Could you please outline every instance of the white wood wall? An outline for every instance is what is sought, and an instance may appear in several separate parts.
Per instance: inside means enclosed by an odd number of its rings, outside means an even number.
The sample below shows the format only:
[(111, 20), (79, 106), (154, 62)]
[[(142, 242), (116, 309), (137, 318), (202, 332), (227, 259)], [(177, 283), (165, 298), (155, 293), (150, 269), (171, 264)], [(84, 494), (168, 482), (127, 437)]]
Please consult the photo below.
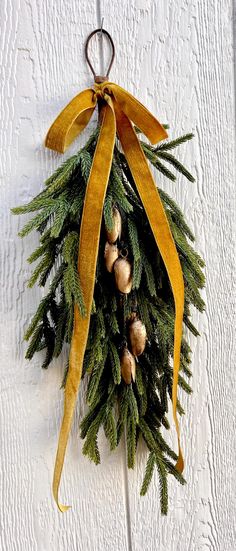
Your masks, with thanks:
[[(235, 158), (233, 52), (233, 0), (115, 0), (111, 2), (91, 0), (1, 0), (0, 13), (0, 110), (0, 165), (1, 219), (0, 256), (1, 268), (0, 365), (1, 369), (0, 386), (1, 451), (0, 460), (0, 550), (9, 551), (236, 551), (235, 523), (236, 512), (235, 471), (235, 364), (233, 354), (235, 318), (233, 320), (235, 256), (233, 218), (235, 207)], [(56, 447), (62, 412), (63, 395), (59, 388), (63, 371), (62, 362), (58, 361), (46, 372), (41, 370), (39, 356), (30, 363), (24, 360), (25, 345), (22, 341), (24, 330), (41, 296), (39, 289), (30, 290), (25, 287), (30, 271), (25, 260), (38, 243), (35, 235), (21, 242), (16, 235), (24, 220), (10, 215), (10, 207), (26, 202), (41, 190), (43, 181), (62, 160), (60, 156), (44, 149), (43, 140), (48, 127), (61, 108), (79, 91), (93, 82), (85, 62), (83, 48), (88, 33), (98, 26), (102, 14), (105, 27), (113, 36), (116, 46), (116, 60), (110, 78), (138, 96), (161, 120), (171, 124), (170, 137), (178, 136), (182, 132), (195, 131), (195, 142), (178, 150), (180, 157), (197, 177), (195, 185), (183, 180), (171, 185), (161, 177), (158, 181), (181, 205), (196, 236), (196, 246), (207, 263), (206, 315), (194, 316), (203, 336), (193, 344), (193, 397), (183, 399), (188, 413), (180, 423), (186, 464), (185, 475), (189, 483), (183, 488), (171, 479), (169, 485), (169, 514), (167, 518), (160, 517), (157, 476), (145, 498), (138, 497), (145, 464), (146, 450), (140, 447), (135, 471), (127, 473), (123, 444), (116, 453), (110, 453), (101, 434), (102, 464), (96, 467), (82, 456), (78, 428), (79, 419), (84, 411), (84, 397), (81, 391), (73, 430), (68, 448), (61, 490), (61, 500), (73, 506), (64, 516), (58, 512), (52, 499), (51, 486)], [(84, 138), (67, 153), (72, 152)]]

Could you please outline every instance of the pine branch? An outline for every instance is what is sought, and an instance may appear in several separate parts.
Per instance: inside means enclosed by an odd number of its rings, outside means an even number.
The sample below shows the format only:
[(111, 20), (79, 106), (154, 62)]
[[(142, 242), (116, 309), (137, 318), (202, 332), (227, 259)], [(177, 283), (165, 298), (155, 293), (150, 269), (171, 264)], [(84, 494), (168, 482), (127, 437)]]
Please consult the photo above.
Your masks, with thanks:
[(88, 150), (84, 149), (82, 149), (80, 153), (80, 155), (81, 169), (84, 180), (86, 183), (88, 181), (91, 169), (92, 163), (92, 159), (90, 154)]
[(126, 433), (127, 455), (127, 467), (133, 469), (135, 464), (136, 442), (136, 423), (132, 415), (129, 415), (127, 419), (127, 423), (126, 427), (127, 429)]
[(106, 414), (103, 426), (104, 428), (105, 435), (108, 440), (110, 444), (110, 449), (111, 451), (115, 449), (117, 445), (117, 432), (115, 419), (111, 409), (109, 408)]
[(98, 447), (97, 439), (98, 433), (100, 427), (103, 422), (106, 409), (106, 404), (104, 404), (89, 427), (84, 445), (82, 450), (83, 454), (88, 456), (90, 460), (94, 462), (96, 465), (100, 463), (100, 455)]
[(131, 387), (129, 387), (128, 392), (128, 400), (130, 413), (136, 424), (140, 423), (139, 422), (139, 414), (137, 402), (133, 391)]
[(158, 191), (165, 208), (168, 207), (171, 209), (171, 217), (172, 223), (177, 225), (177, 227), (181, 229), (187, 236), (191, 241), (194, 241), (194, 237), (192, 232), (188, 226), (185, 221), (182, 213), (180, 209), (176, 204), (173, 199), (171, 199), (167, 193), (159, 188)]
[(133, 211), (133, 207), (127, 198), (127, 195), (122, 181), (119, 177), (117, 171), (116, 171), (114, 166), (112, 166), (109, 182), (109, 190), (112, 195), (114, 203), (118, 203), (124, 212), (128, 214), (129, 213)]
[(113, 335), (117, 335), (115, 334), (120, 333), (119, 325), (117, 319), (117, 318), (114, 312), (111, 312), (110, 317), (109, 315), (110, 324), (109, 322), (110, 329)]
[(69, 370), (69, 362), (67, 362), (64, 372), (63, 378), (61, 384), (60, 389), (64, 389), (66, 385), (66, 382)]
[(120, 395), (119, 402), (119, 415), (117, 423), (117, 444), (119, 444), (125, 426), (126, 426), (129, 408), (128, 393), (129, 389), (127, 387), (123, 387)]
[(51, 227), (51, 237), (57, 238), (60, 234), (62, 230), (69, 212), (70, 208), (69, 204), (65, 199), (64, 201), (60, 201), (60, 202), (56, 211), (54, 221)]
[(155, 458), (155, 454), (154, 452), (150, 452), (147, 462), (146, 467), (145, 474), (140, 492), (140, 495), (143, 496), (147, 493), (153, 475), (154, 469), (156, 463)]
[(32, 330), (32, 336), (31, 341), (26, 353), (25, 358), (30, 360), (32, 359), (34, 354), (38, 349), (39, 345), (41, 342), (43, 336), (44, 328), (43, 324), (41, 324), (35, 329), (34, 333)]
[(44, 254), (48, 246), (48, 243), (41, 245), (37, 248), (35, 250), (28, 258), (27, 260), (29, 263), (33, 263), (34, 262)]
[(170, 461), (165, 458), (164, 458), (163, 462), (168, 472), (173, 475), (180, 484), (184, 485), (186, 482), (183, 476), (175, 467)]
[(78, 250), (79, 240), (79, 235), (77, 232), (73, 231), (69, 233), (68, 233), (64, 241), (62, 253), (63, 256), (65, 261), (69, 264), (74, 264), (74, 262), (76, 262)]
[(149, 262), (144, 250), (144, 246), (141, 246), (141, 253), (143, 270), (145, 274), (147, 286), (149, 292), (151, 296), (152, 297), (156, 297), (156, 289), (155, 280), (151, 264)]
[(76, 154), (69, 158), (60, 165), (52, 175), (48, 177), (46, 181), (45, 182), (45, 186), (51, 186), (51, 184), (59, 181), (63, 181), (64, 179), (68, 179), (68, 177), (72, 174), (80, 159), (80, 154)]
[(184, 316), (183, 320), (186, 326), (191, 332), (195, 337), (201, 336), (200, 335), (200, 333), (198, 331), (189, 319), (188, 316), (184, 315)]
[(137, 260), (134, 260), (133, 267), (133, 281), (132, 288), (135, 289), (139, 289), (140, 286), (143, 269), (143, 265), (142, 264), (141, 259)]
[(25, 340), (29, 340), (30, 336), (31, 337), (35, 330), (39, 322), (43, 319), (46, 314), (46, 313), (49, 308), (51, 298), (50, 294), (42, 299), (35, 314), (32, 319), (32, 320), (25, 334)]
[(103, 354), (102, 361), (96, 363), (96, 365), (94, 366), (89, 380), (87, 392), (86, 396), (87, 402), (90, 405), (96, 397), (98, 389), (99, 384), (101, 379), (107, 357), (108, 352), (108, 348), (106, 342), (103, 346)]
[(144, 439), (150, 451), (155, 451), (157, 450), (157, 446), (156, 445), (155, 440), (153, 437), (152, 431), (150, 429), (144, 418), (140, 418), (139, 423), (139, 427), (140, 429)]
[(113, 204), (112, 195), (109, 193), (107, 193), (104, 204), (103, 212), (105, 225), (107, 231), (112, 231), (113, 227)]
[(54, 354), (53, 352), (54, 357), (58, 357), (61, 353), (64, 341), (66, 325), (68, 317), (68, 310), (66, 306), (64, 295), (63, 295), (58, 307), (59, 314), (58, 319), (56, 324), (55, 339), (54, 350)]
[(176, 168), (175, 169), (179, 172), (191, 182), (193, 183), (195, 180), (194, 178), (189, 171), (185, 168), (183, 164), (179, 161), (172, 155), (168, 153), (160, 151), (159, 153), (158, 151), (158, 157), (161, 159), (166, 161)]
[(138, 234), (137, 227), (134, 221), (130, 216), (128, 219), (128, 230), (129, 240), (134, 260), (139, 261), (141, 257), (140, 247)]
[(80, 424), (80, 435), (83, 440), (85, 438), (92, 423), (96, 418), (101, 408), (103, 403), (104, 397), (105, 396), (101, 395), (100, 400), (95, 406), (91, 406), (88, 412), (84, 417), (81, 423)]
[(43, 369), (47, 369), (53, 358), (53, 355), (55, 343), (55, 334), (53, 329), (52, 328), (47, 319), (47, 321), (44, 321), (44, 335), (46, 346), (46, 355), (43, 363), (42, 366)]
[(55, 208), (55, 204), (52, 205), (43, 209), (43, 211), (38, 214), (26, 224), (25, 225), (18, 235), (23, 238), (33, 230), (35, 229), (39, 229), (40, 225), (45, 221), (49, 219), (50, 215), (54, 212)]
[(165, 176), (172, 181), (176, 181), (176, 176), (163, 164), (157, 159), (156, 158), (155, 163), (152, 163), (158, 171), (164, 175)]
[(158, 455), (160, 454), (156, 454), (155, 459), (156, 459), (156, 463), (159, 475), (160, 492), (161, 512), (162, 515), (167, 515), (168, 509), (168, 497), (167, 478), (167, 474), (164, 463), (163, 464), (162, 458)]
[(12, 213), (17, 215), (29, 213), (39, 210), (43, 208), (47, 208), (54, 207), (55, 205), (55, 200), (50, 198), (45, 198), (44, 195), (39, 194), (39, 195), (32, 200), (28, 204), (17, 207), (12, 208), (11, 211)]
[(109, 346), (109, 356), (112, 368), (112, 371), (114, 383), (119, 385), (121, 381), (121, 376), (120, 359), (117, 350), (116, 346), (114, 345), (112, 341), (110, 341)]
[(155, 152), (171, 150), (181, 145), (187, 141), (191, 140), (194, 136), (194, 134), (193, 133), (189, 133), (169, 142), (165, 142), (161, 144), (158, 145), (154, 150)]

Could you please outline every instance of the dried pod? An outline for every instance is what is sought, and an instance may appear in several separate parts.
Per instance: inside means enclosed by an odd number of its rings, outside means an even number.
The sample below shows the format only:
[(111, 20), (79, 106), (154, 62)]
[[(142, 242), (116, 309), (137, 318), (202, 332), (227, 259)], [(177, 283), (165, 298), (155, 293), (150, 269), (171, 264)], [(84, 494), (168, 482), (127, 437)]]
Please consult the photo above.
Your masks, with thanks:
[(111, 231), (108, 231), (107, 229), (107, 240), (111, 243), (112, 243), (116, 242), (119, 237), (119, 240), (121, 236), (122, 222), (121, 216), (119, 211), (115, 206), (113, 209), (113, 227)]
[(130, 292), (132, 288), (132, 275), (131, 277), (132, 268), (131, 264), (128, 259), (123, 258), (119, 258), (115, 261), (114, 265), (114, 269), (116, 285), (118, 290), (122, 293), (126, 294), (130, 293)]
[(114, 263), (118, 258), (118, 250), (117, 245), (113, 244), (111, 244), (107, 241), (105, 245), (104, 255), (106, 268), (109, 271), (107, 272), (112, 272)]
[(128, 318), (129, 322), (131, 322), (137, 319), (137, 313), (136, 311), (132, 311), (129, 316)]
[(132, 380), (135, 381), (135, 377), (136, 365), (134, 356), (132, 355), (128, 349), (129, 348), (125, 348), (122, 354), (120, 364), (121, 362), (121, 374), (126, 384), (131, 384)]
[(129, 336), (132, 354), (135, 356), (137, 356), (141, 355), (144, 351), (146, 343), (147, 335), (146, 328), (142, 321), (138, 319), (134, 319), (130, 325), (129, 328)]

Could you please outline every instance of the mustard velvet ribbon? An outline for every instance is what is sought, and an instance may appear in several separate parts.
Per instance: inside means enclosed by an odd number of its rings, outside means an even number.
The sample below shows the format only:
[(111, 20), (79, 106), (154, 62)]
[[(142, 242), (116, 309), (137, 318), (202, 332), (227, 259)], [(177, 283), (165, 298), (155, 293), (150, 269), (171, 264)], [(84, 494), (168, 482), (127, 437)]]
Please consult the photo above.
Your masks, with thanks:
[(74, 324), (69, 359), (69, 368), (64, 395), (64, 412), (60, 432), (53, 479), (53, 495), (60, 511), (65, 511), (70, 507), (59, 503), (58, 495), (65, 454), (76, 402), (82, 371), (83, 362), (88, 336), (94, 290), (97, 259), (104, 202), (111, 168), (116, 132), (133, 177), (157, 245), (166, 268), (172, 289), (175, 307), (174, 348), (172, 398), (173, 415), (178, 441), (178, 458), (176, 466), (179, 472), (183, 472), (184, 464), (180, 443), (180, 433), (177, 415), (177, 391), (181, 344), (184, 303), (184, 284), (182, 270), (179, 258), (171, 231), (157, 188), (132, 124), (133, 123), (144, 133), (152, 144), (168, 137), (166, 131), (154, 116), (132, 95), (116, 84), (109, 82), (103, 82), (81, 92), (63, 109), (50, 128), (46, 137), (45, 146), (58, 152), (63, 153), (75, 138), (87, 125), (98, 102), (102, 99), (103, 104), (99, 136), (87, 185), (82, 216), (79, 245), (78, 266), (86, 310), (86, 317), (81, 317), (77, 304), (74, 310)]

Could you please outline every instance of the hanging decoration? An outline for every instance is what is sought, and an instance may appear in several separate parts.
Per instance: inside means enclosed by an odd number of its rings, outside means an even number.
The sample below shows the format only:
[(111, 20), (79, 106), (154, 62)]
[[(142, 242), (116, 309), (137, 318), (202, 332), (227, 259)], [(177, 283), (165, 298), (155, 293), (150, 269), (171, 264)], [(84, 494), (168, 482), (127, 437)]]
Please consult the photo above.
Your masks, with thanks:
[[(31, 359), (35, 352), (46, 350), (42, 367), (47, 368), (53, 359), (59, 356), (65, 343), (69, 345), (68, 360), (62, 385), (64, 389), (64, 412), (60, 432), (53, 479), (53, 495), (60, 510), (64, 511), (69, 507), (60, 504), (58, 495), (65, 454), (81, 379), (88, 379), (87, 394), (88, 411), (81, 423), (81, 437), (85, 440), (82, 452), (98, 465), (100, 461), (97, 437), (99, 429), (103, 428), (112, 450), (118, 446), (123, 434), (126, 440), (128, 468), (134, 468), (138, 442), (143, 438), (149, 452), (141, 492), (142, 496), (147, 492), (155, 467), (159, 473), (161, 513), (166, 515), (168, 506), (167, 485), (168, 474), (173, 475), (182, 485), (185, 481), (182, 474), (184, 465), (177, 414), (183, 415), (184, 411), (177, 395), (178, 387), (191, 394), (190, 348), (182, 331), (182, 323), (197, 337), (198, 331), (191, 322), (190, 305), (203, 311), (205, 305), (198, 290), (204, 286), (203, 261), (190, 244), (194, 237), (177, 205), (165, 190), (165, 176), (175, 182), (174, 169), (192, 183), (195, 179), (173, 154), (173, 150), (192, 138), (192, 133), (167, 142), (167, 127), (161, 124), (138, 100), (118, 85), (109, 81), (108, 77), (115, 53), (113, 41), (107, 31), (103, 30), (110, 42), (112, 53), (111, 61), (105, 77), (97, 77), (88, 56), (89, 41), (100, 29), (89, 35), (86, 44), (86, 58), (94, 76), (94, 85), (78, 94), (60, 113), (48, 131), (45, 146), (62, 154), (86, 126), (98, 106), (98, 126), (83, 148), (67, 160), (46, 180), (44, 190), (26, 205), (12, 209), (14, 215), (39, 211), (23, 228), (19, 235), (23, 238), (33, 230), (39, 231), (40, 244), (27, 260), (31, 263), (39, 261), (29, 280), (29, 288), (36, 283), (47, 289), (24, 336), (29, 342), (26, 358)], [(167, 443), (162, 432), (170, 428), (167, 416), (171, 399), (179, 452), (174, 452)], [(158, 188), (149, 167), (150, 162), (158, 173)], [(143, 134), (150, 143), (141, 139)]]

